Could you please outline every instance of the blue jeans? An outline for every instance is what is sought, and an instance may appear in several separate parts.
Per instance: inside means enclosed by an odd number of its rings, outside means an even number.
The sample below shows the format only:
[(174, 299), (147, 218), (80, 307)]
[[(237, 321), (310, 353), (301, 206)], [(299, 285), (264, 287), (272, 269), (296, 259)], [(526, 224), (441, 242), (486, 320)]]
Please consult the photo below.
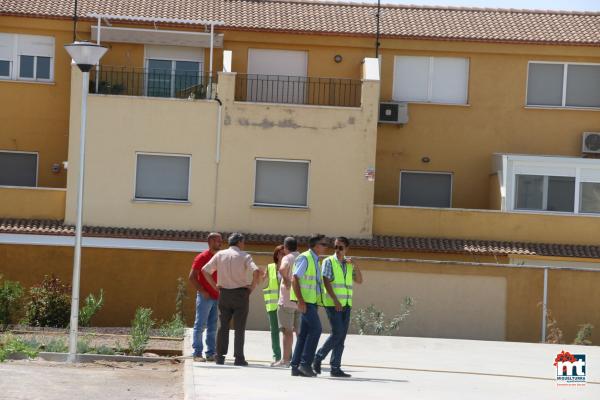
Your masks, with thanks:
[(197, 293), (196, 304), (196, 313), (193, 331), (193, 342), (194, 356), (202, 356), (203, 349), (202, 333), (206, 327), (206, 356), (211, 356), (215, 355), (216, 347), (216, 338), (218, 315), (218, 311), (217, 307), (218, 301), (211, 298), (206, 299), (201, 293)]
[(326, 358), (330, 351), (332, 352), (330, 360), (331, 370), (339, 370), (341, 367), (341, 360), (344, 348), (345, 339), (348, 331), (351, 311), (351, 307), (344, 307), (342, 311), (336, 311), (334, 307), (325, 307), (326, 312), (332, 329), (332, 332), (321, 348), (316, 352), (316, 358), (319, 362)]
[(318, 309), (316, 305), (306, 303), (306, 312), (301, 315), (301, 320), (300, 331), (298, 335), (291, 362), (292, 369), (297, 369), (301, 365), (306, 367), (310, 367), (313, 361), (318, 344), (319, 338), (322, 332), (322, 328), (318, 313)]

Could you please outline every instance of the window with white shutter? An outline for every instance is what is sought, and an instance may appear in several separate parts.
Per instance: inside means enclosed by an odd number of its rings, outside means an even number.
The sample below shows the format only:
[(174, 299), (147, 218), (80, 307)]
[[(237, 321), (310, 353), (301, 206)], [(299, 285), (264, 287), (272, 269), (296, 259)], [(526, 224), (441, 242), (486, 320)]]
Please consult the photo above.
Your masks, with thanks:
[(443, 57), (401, 56), (396, 56), (394, 66), (393, 100), (408, 102), (424, 102), (448, 104), (467, 104), (468, 96), (469, 61), (467, 58)]

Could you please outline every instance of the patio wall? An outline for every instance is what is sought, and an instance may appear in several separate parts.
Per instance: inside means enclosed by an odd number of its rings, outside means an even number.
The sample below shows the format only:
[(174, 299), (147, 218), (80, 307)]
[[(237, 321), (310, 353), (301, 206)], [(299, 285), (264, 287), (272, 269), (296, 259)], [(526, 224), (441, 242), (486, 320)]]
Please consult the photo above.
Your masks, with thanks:
[(0, 187), (0, 216), (7, 218), (46, 219), (63, 219), (65, 214), (65, 205), (66, 189), (49, 188), (31, 187)]
[(597, 245), (600, 234), (600, 220), (598, 216), (567, 215), (527, 212), (504, 212), (492, 210), (475, 210), (387, 206), (375, 205), (374, 210), (373, 235), (390, 235), (447, 238), (549, 243), (591, 245)]

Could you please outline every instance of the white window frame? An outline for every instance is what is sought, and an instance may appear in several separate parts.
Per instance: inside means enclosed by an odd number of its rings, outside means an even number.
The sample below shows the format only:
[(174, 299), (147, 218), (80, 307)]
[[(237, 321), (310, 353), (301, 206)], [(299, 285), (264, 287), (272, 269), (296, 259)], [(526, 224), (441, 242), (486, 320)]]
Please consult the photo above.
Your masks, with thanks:
[[(514, 173), (513, 176), (514, 199), (513, 206), (514, 211), (526, 211), (549, 212), (563, 214), (569, 214), (573, 212), (567, 211), (551, 211), (547, 210), (548, 204), (548, 197), (549, 177), (551, 176), (556, 177), (575, 178), (574, 186), (578, 185), (577, 184), (577, 177), (573, 176), (549, 174), (542, 175), (538, 174), (528, 174)], [(537, 176), (541, 176), (543, 178), (542, 189), (542, 210), (529, 209), (516, 207), (517, 195), (517, 175)], [(578, 191), (575, 187), (574, 197), (576, 202), (578, 197)], [(574, 206), (574, 211), (576, 208)]]
[[(170, 153), (152, 152), (136, 151), (134, 159), (133, 193), (132, 198), (134, 202), (139, 202), (174, 203), (187, 204), (191, 202), (190, 198), (192, 179), (192, 154)], [(138, 158), (138, 157), (138, 155), (165, 156), (189, 158), (188, 184), (187, 200), (163, 199), (136, 197), (137, 187)]]
[[(54, 76), (54, 57), (48, 57), (50, 60), (50, 78), (37, 78), (37, 67), (38, 57), (46, 57), (48, 56), (41, 56), (25, 54), (19, 54), (17, 57), (17, 65), (16, 76), (17, 80), (22, 81), (45, 82), (53, 82)], [(24, 77), (20, 77), (20, 66), (21, 56), (28, 56), (34, 58), (33, 69), (34, 78)]]
[[(264, 207), (283, 208), (306, 209), (310, 208), (310, 183), (311, 161), (309, 160), (290, 159), (272, 158), (268, 158), (256, 157), (254, 160), (253, 192), (252, 203), (253, 207)], [(297, 163), (302, 163), (307, 164), (307, 182), (306, 205), (302, 206), (294, 205), (288, 205), (268, 203), (258, 203), (255, 201), (256, 197), (256, 187), (257, 167), (258, 161), (280, 162)]]
[[(22, 151), (12, 150), (0, 150), (0, 153), (8, 153), (29, 154), (36, 155), (35, 181), (35, 187), (38, 187), (39, 183), (38, 181), (39, 179), (39, 152)], [(0, 185), (0, 187), (13, 187), (18, 188), (29, 187), (31, 186), (18, 186), (4, 185)]]
[(13, 80), (13, 67), (14, 63), (13, 60), (7, 59), (0, 59), (0, 61), (5, 61), (9, 63), (9, 71), (8, 75), (0, 75), (0, 80)]
[[(10, 63), (9, 76), (0, 76), (0, 80), (15, 81), (29, 82), (50, 83), (54, 83), (56, 48), (56, 40), (54, 36), (48, 35), (32, 35), (6, 32), (6, 34), (11, 35), (13, 44), (12, 47), (11, 59), (2, 59), (2, 61), (7, 61)], [(19, 43), (19, 36), (33, 36), (52, 37), (54, 40), (52, 55), (48, 56), (44, 55), (36, 55), (24, 53), (20, 54)], [(20, 56), (30, 56), (34, 58), (33, 72), (34, 78), (20, 77)], [(46, 57), (50, 58), (50, 63), (49, 78), (37, 78), (37, 65), (38, 57)]]
[[(201, 82), (202, 81), (204, 72), (204, 62), (197, 59), (184, 59), (178, 58), (178, 59), (158, 57), (150, 57), (145, 59), (145, 68), (146, 72), (144, 82), (144, 95), (148, 98), (148, 82), (150, 74), (150, 70), (149, 65), (150, 60), (169, 61), (171, 62), (170, 86), (170, 97), (173, 97), (175, 94), (175, 74), (176, 62), (193, 62), (199, 64), (198, 76)], [(150, 96), (154, 98), (158, 96)]]
[[(400, 204), (401, 200), (402, 184), (402, 173), (426, 174), (445, 175), (450, 175), (450, 203), (448, 208), (453, 208), (452, 204), (453, 202), (453, 194), (454, 176), (454, 172), (440, 171), (431, 171), (409, 170), (401, 170), (399, 176), (398, 205), (404, 207), (420, 207), (418, 206), (404, 206)], [(445, 207), (438, 207), (443, 209)], [(429, 208), (428, 206), (423, 208)]]
[[(600, 109), (600, 106), (572, 106), (566, 105), (567, 82), (568, 72), (568, 65), (581, 65), (596, 66), (600, 67), (600, 63), (563, 62), (529, 60), (527, 66), (527, 76), (525, 88), (525, 107), (530, 108), (539, 108), (562, 109), (572, 109), (595, 110)], [(532, 64), (544, 64), (563, 65), (563, 77), (562, 98), (561, 106), (528, 104), (528, 86), (530, 66)]]
[[(580, 212), (581, 183), (600, 183), (600, 160), (592, 159), (586, 159), (574, 157), (554, 157), (534, 156), (512, 155), (501, 155), (507, 158), (506, 168), (507, 178), (507, 186), (506, 211), (512, 212), (523, 213), (564, 215), (579, 215), (600, 217), (600, 213)], [(516, 175), (558, 176), (561, 177), (570, 177), (575, 178), (574, 208), (574, 212), (562, 211), (554, 211), (523, 209), (516, 209)], [(597, 177), (589, 176), (593, 170)], [(547, 192), (543, 195), (547, 198)], [(543, 182), (547, 182), (546, 178)]]
[[(470, 76), (471, 61), (469, 57), (451, 56), (427, 56), (407, 54), (394, 55), (394, 62), (392, 71), (393, 75), (392, 86), (392, 101), (422, 104), (452, 105), (455, 106), (469, 106), (469, 100)], [(448, 58), (463, 59), (467, 61), (466, 76), (466, 95), (464, 103), (457, 103), (434, 101), (432, 100), (433, 94), (433, 85), (434, 59), (437, 58)], [(415, 100), (405, 100), (397, 98), (395, 94), (396, 92), (396, 62), (399, 57), (416, 57), (429, 58), (428, 84), (427, 91), (427, 100), (423, 101)]]

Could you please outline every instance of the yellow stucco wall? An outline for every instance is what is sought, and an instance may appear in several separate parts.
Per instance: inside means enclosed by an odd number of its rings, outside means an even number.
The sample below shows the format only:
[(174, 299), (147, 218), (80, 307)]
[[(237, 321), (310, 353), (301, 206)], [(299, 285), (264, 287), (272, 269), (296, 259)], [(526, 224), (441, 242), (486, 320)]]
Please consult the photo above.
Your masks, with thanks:
[[(234, 75), (222, 75), (219, 84), (219, 92), (225, 103), (222, 150), (222, 161), (219, 181), (217, 227), (223, 230), (241, 229), (253, 232), (307, 234), (318, 232), (331, 235), (342, 234), (358, 237), (367, 237), (371, 235), (372, 215), (373, 183), (364, 178), (364, 171), (375, 164), (376, 108), (372, 105), (378, 94), (378, 82), (364, 82), (363, 87), (363, 108), (321, 107), (233, 102), (233, 92), (226, 91), (233, 86)], [(255, 164), (255, 158), (310, 160), (309, 173), (308, 209), (287, 209), (268, 207), (253, 207)], [(229, 86), (223, 86), (226, 78), (230, 80)]]
[[(600, 130), (598, 112), (594, 110), (551, 110), (529, 109), (524, 108), (527, 67), (528, 60), (600, 62), (596, 48), (583, 46), (560, 46), (390, 39), (382, 39), (382, 101), (391, 99), (394, 54), (468, 57), (470, 62), (469, 101), (468, 106), (451, 106), (424, 104), (409, 104), (410, 122), (404, 126), (379, 126), (377, 143), (377, 180), (375, 184), (375, 202), (381, 204), (398, 204), (399, 170), (454, 171), (453, 206), (461, 208), (488, 208), (488, 171), (491, 154), (495, 152), (511, 152), (535, 154), (579, 155), (581, 131)], [(4, 86), (12, 89), (2, 92), (0, 100), (14, 107), (14, 111), (25, 116), (26, 107), (16, 106), (27, 99), (27, 103), (40, 104), (43, 115), (25, 120), (10, 118), (0, 139), (1, 147), (30, 149), (44, 148), (49, 161), (41, 161), (47, 166), (56, 160), (62, 161), (66, 154), (66, 129), (68, 97), (68, 60), (60, 45), (70, 40), (70, 21), (1, 17), (0, 30), (10, 32), (48, 33), (57, 35), (57, 74), (55, 87), (46, 88), (41, 85), (0, 82)], [(248, 48), (303, 50), (308, 51), (308, 74), (312, 76), (359, 78), (361, 59), (374, 54), (372, 38), (284, 34), (278, 33), (225, 31), (224, 48), (233, 50), (233, 71), (246, 72)], [(102, 63), (108, 65), (143, 66), (143, 46), (107, 43), (110, 49)], [(40, 185), (64, 186), (64, 172), (55, 177), (43, 166)], [(89, 37), (90, 22), (81, 22), (78, 35), (82, 38)], [(221, 67), (221, 49), (215, 52), (215, 71)], [(40, 126), (54, 131), (51, 135), (37, 133)], [(336, 54), (342, 55), (343, 61), (338, 64), (332, 60)], [(426, 155), (431, 161), (425, 165), (420, 159)]]
[(491, 240), (591, 245), (597, 245), (600, 232), (600, 220), (594, 216), (575, 216), (537, 213), (505, 212), (486, 210), (444, 209), (388, 206), (374, 206), (374, 214), (373, 233), (381, 235), (392, 235)]
[[(470, 63), (468, 105), (409, 104), (409, 123), (401, 127), (383, 124), (378, 127), (377, 158), (377, 178), (375, 186), (375, 204), (398, 204), (399, 174), (401, 170), (454, 172), (452, 205), (459, 208), (489, 208), (488, 173), (493, 152), (508, 152), (528, 154), (550, 154), (580, 156), (581, 132), (600, 130), (599, 110), (528, 109), (524, 107), (528, 60), (588, 62), (600, 63), (600, 57), (595, 48), (583, 46), (555, 46), (418, 40), (382, 39), (381, 101), (392, 100), (394, 55), (447, 56), (468, 58)], [(227, 31), (225, 35), (225, 48), (233, 51), (233, 71), (246, 72), (248, 48), (263, 48), (308, 51), (308, 76), (356, 78), (360, 76), (360, 63), (363, 58), (373, 56), (373, 40), (369, 38), (345, 38), (333, 36), (278, 34)], [(343, 61), (338, 64), (332, 60), (336, 54), (342, 55)], [(422, 157), (429, 157), (430, 163), (422, 163)]]
[[(210, 229), (212, 225), (212, 207), (214, 196), (214, 159), (217, 117), (217, 103), (213, 101), (191, 101), (187, 100), (120, 96), (90, 95), (88, 99), (88, 123), (86, 145), (86, 175), (84, 220), (87, 225), (142, 227), (170, 229)], [(134, 201), (136, 152), (164, 153), (192, 155), (190, 179), (190, 203), (169, 203)], [(70, 166), (67, 198), (66, 221), (72, 224), (75, 220), (79, 140), (78, 135), (71, 135), (69, 151)], [(79, 127), (78, 113), (74, 113), (71, 125), (78, 133)], [(73, 71), (74, 86), (78, 81), (79, 71)], [(73, 94), (74, 106), (79, 102)]]
[(66, 189), (31, 188), (9, 187), (0, 187), (0, 213), (1, 217), (16, 218), (53, 219), (60, 220), (64, 218), (65, 212), (65, 207)]
[[(363, 90), (364, 108), (354, 108), (269, 105), (234, 102), (235, 74), (222, 74), (219, 80), (219, 96), (223, 103), (223, 123), (216, 217), (213, 223), (216, 166), (215, 159), (218, 110), (217, 101), (196, 101), (116, 96), (89, 95), (88, 102), (87, 152), (84, 220), (87, 225), (210, 230), (237, 230), (249, 232), (307, 234), (318, 232), (368, 238), (371, 234), (373, 185), (363, 177), (364, 171), (375, 164), (376, 109), (374, 100), (378, 95), (378, 82), (365, 82)], [(135, 152), (191, 154), (190, 202), (185, 204), (134, 201)], [(309, 196), (307, 209), (253, 207), (255, 161), (257, 157), (311, 161), (309, 169)], [(70, 223), (75, 221), (79, 135), (71, 135), (69, 160), (70, 164), (66, 219)], [(79, 131), (78, 98), (79, 72), (74, 68), (71, 129), (74, 133)]]
[[(379, 262), (362, 260), (360, 265), (365, 275), (365, 284), (356, 288), (355, 309), (372, 303), (388, 315), (398, 312), (398, 303), (406, 296), (412, 296), (417, 300), (412, 321), (408, 319), (401, 329), (400, 334), (426, 336), (487, 338), (535, 342), (540, 340), (541, 312), (538, 303), (542, 300), (543, 284), (543, 272), (539, 270), (498, 268)], [(128, 326), (137, 306), (152, 307), (156, 319), (169, 319), (173, 312), (177, 277), (187, 277), (194, 253), (126, 250), (89, 249), (85, 248), (82, 255), (81, 290), (82, 298), (103, 288), (105, 295), (105, 305), (93, 322), (99, 326)], [(600, 283), (600, 273), (588, 272), (550, 271), (548, 304), (565, 335), (565, 340), (571, 343), (580, 324), (590, 322), (596, 326), (600, 325), (600, 312), (596, 306), (600, 300), (600, 292), (596, 289)], [(41, 281), (44, 274), (54, 273), (66, 281), (71, 281), (73, 248), (44, 246), (0, 245), (0, 272), (7, 279), (20, 281), (27, 287)], [(248, 329), (268, 329), (260, 291), (252, 293)], [(185, 304), (188, 325), (192, 323), (194, 306), (192, 298), (188, 298)], [(254, 256), (255, 261), (262, 267), (271, 261), (269, 256)], [(586, 300), (573, 305), (573, 287), (577, 287), (577, 296)], [(596, 344), (600, 339), (598, 332), (594, 331), (591, 340)], [(193, 296), (192, 290), (188, 287), (188, 295)]]
[(488, 202), (489, 206), (488, 208), (492, 210), (501, 210), (502, 208), (501, 184), (499, 180), (499, 177), (497, 173), (489, 175), (489, 197)]
[(70, 61), (63, 45), (72, 41), (72, 35), (64, 21), (33, 19), (0, 16), (0, 32), (50, 36), (55, 38), (54, 82), (46, 83), (0, 80), (0, 150), (13, 150), (39, 152), (38, 185), (44, 187), (66, 187), (66, 171), (62, 170), (56, 174), (51, 171), (52, 165), (67, 160), (70, 82)]
[[(488, 174), (493, 152), (503, 152), (539, 155), (548, 154), (580, 156), (582, 131), (600, 131), (600, 110), (566, 110), (525, 108), (525, 98), (528, 60), (591, 62), (600, 63), (598, 53), (591, 48), (569, 48), (562, 46), (539, 46), (513, 45), (422, 42), (418, 48), (412, 42), (393, 50), (388, 48), (383, 51), (382, 72), (382, 100), (391, 100), (393, 54), (467, 57), (470, 63), (468, 105), (408, 104), (409, 122), (403, 126), (380, 126), (378, 133), (377, 180), (375, 202), (379, 204), (398, 204), (399, 176), (401, 170), (413, 170), (453, 172), (453, 189), (452, 206), (460, 208), (488, 208)], [(430, 163), (422, 163), (422, 157), (429, 157)]]

